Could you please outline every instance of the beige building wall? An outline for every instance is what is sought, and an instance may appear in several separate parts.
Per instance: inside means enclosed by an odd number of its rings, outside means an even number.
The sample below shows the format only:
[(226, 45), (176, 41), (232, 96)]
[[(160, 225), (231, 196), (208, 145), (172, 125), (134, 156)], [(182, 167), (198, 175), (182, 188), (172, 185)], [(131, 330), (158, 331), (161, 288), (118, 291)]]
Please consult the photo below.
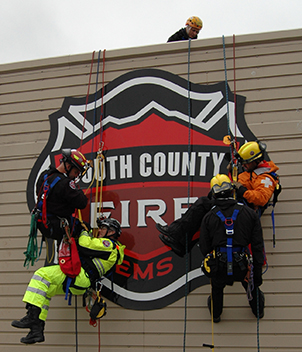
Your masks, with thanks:
[[(239, 36), (235, 38), (235, 72), (233, 56), (233, 37), (226, 37), (227, 76), (230, 87), (234, 92), (234, 71), (236, 79), (236, 93), (246, 97), (245, 118), (252, 132), (260, 139), (267, 143), (270, 157), (280, 168), (281, 181), (283, 188), (275, 213), (276, 227), (276, 248), (272, 244), (272, 224), (268, 211), (262, 219), (269, 269), (265, 274), (262, 288), (266, 295), (265, 317), (259, 323), (259, 338), (261, 351), (302, 351), (302, 345), (302, 276), (301, 272), (302, 256), (302, 181), (302, 29), (297, 30)], [(79, 55), (0, 65), (0, 236), (0, 352), (13, 352), (36, 349), (42, 351), (75, 351), (75, 308), (68, 306), (62, 295), (52, 300), (49, 317), (46, 323), (45, 343), (26, 348), (18, 340), (28, 332), (11, 327), (11, 321), (23, 316), (25, 312), (22, 297), (33, 271), (44, 263), (45, 252), (43, 248), (42, 258), (35, 266), (28, 269), (23, 267), (24, 255), (28, 239), (30, 218), (26, 202), (26, 185), (31, 168), (47, 142), (50, 130), (48, 116), (60, 108), (65, 96), (84, 97), (87, 93), (92, 54)], [(108, 315), (100, 322), (100, 337), (101, 351), (174, 352), (183, 350), (184, 334), (186, 342), (185, 350), (189, 352), (201, 350), (203, 343), (212, 344), (212, 330), (210, 316), (205, 303), (211, 287), (206, 285), (189, 294), (185, 321), (184, 298), (163, 309), (148, 311), (127, 310), (108, 302)], [(130, 70), (145, 68), (157, 68), (171, 72), (186, 79), (188, 70), (188, 42), (172, 43), (110, 51), (106, 52), (105, 84)], [(242, 286), (238, 283), (225, 289), (225, 306), (221, 322), (214, 325), (214, 342), (216, 352), (257, 351), (257, 321), (251, 313)], [(222, 38), (192, 41), (190, 60), (190, 80), (199, 84), (211, 84), (224, 80), (224, 66)], [(98, 351), (98, 328), (89, 326), (88, 313), (81, 306), (81, 298), (78, 298), (78, 335), (79, 351)], [(97, 68), (96, 51), (90, 93), (94, 90)]]

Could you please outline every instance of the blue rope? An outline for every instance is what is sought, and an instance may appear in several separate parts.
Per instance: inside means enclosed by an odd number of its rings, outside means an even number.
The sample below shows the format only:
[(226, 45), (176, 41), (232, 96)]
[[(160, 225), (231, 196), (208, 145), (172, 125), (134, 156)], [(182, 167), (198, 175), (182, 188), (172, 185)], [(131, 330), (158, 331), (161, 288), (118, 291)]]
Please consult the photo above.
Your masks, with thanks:
[[(96, 104), (97, 100), (98, 84), (99, 69), (100, 61), (100, 56), (101, 50), (99, 50), (98, 54), (97, 73), (96, 77), (95, 96), (94, 105), (93, 124), (93, 132), (94, 138), (92, 139), (91, 148), (91, 160), (93, 160), (93, 142), (96, 135), (95, 127), (96, 121), (96, 109), (97, 111)], [(92, 201), (92, 191), (90, 194), (90, 205)], [(89, 213), (89, 217), (91, 217), (91, 213), (90, 215), (91, 210), (90, 208)]]
[[(188, 159), (189, 163), (188, 172), (188, 201), (187, 205), (189, 209), (190, 199), (190, 178), (191, 146), (191, 109), (190, 104), (191, 106), (190, 95), (190, 57), (191, 39), (189, 39), (188, 46), (188, 76), (187, 80), (188, 100), (188, 154)], [(185, 266), (186, 270), (185, 291), (185, 311), (184, 328), (183, 347), (183, 351), (185, 352), (186, 344), (186, 339), (187, 317), (187, 307), (188, 285), (188, 272), (189, 268), (188, 261), (188, 235), (186, 231), (186, 242), (185, 246), (186, 250), (186, 257)]]

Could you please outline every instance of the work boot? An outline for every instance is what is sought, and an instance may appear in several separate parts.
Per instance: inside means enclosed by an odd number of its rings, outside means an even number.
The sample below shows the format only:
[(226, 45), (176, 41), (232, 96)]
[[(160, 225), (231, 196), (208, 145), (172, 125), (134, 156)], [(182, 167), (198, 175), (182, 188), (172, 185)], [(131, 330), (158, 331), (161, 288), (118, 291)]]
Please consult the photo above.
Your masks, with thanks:
[[(211, 296), (208, 296), (207, 303), (209, 311), (212, 317), (211, 310)], [(220, 316), (216, 317), (213, 316), (213, 322), (215, 323), (219, 323), (221, 319)]]
[(28, 333), (26, 337), (22, 337), (20, 340), (21, 343), (28, 344), (33, 344), (37, 342), (44, 342), (45, 338), (44, 337), (43, 331), (44, 333), (45, 322), (39, 319), (40, 320), (33, 325), (32, 326), (30, 332)]
[(183, 245), (173, 238), (169, 232), (169, 229), (167, 225), (164, 226), (158, 223), (156, 223), (156, 227), (157, 229), (160, 233), (159, 237), (162, 242), (166, 245), (170, 247), (171, 247), (172, 251), (176, 253), (178, 256), (183, 257), (185, 254), (185, 249)]
[(158, 231), (166, 236), (170, 237), (168, 236), (170, 236), (169, 230), (167, 225), (164, 226), (158, 223), (155, 224), (157, 225), (155, 225)]
[[(256, 288), (253, 292), (253, 296), (255, 296), (252, 301), (249, 302), (251, 307), (252, 311), (256, 318), (262, 319), (264, 316), (265, 297), (264, 294), (260, 289), (261, 288)], [(257, 289), (258, 291), (258, 304), (259, 306), (257, 308)]]
[(166, 245), (166, 246), (171, 247), (172, 251), (179, 256), (182, 257), (185, 255), (185, 251), (184, 247), (170, 236), (167, 236), (161, 233), (159, 235), (160, 240)]
[(30, 328), (37, 323), (38, 320), (39, 322), (39, 316), (41, 312), (41, 309), (38, 307), (27, 303), (26, 307), (27, 311), (27, 312), (25, 316), (19, 320), (15, 320), (10, 324), (14, 327), (19, 328)]

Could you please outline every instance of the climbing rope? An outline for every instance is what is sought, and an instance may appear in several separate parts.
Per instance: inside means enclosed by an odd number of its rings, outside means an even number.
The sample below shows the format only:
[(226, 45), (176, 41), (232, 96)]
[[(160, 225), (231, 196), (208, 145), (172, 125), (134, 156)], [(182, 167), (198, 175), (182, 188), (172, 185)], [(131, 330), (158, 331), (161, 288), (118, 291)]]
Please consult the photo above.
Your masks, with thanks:
[[(232, 175), (233, 181), (237, 181), (238, 171), (238, 166), (234, 164), (234, 151), (237, 145), (236, 135), (237, 127), (237, 117), (236, 94), (236, 76), (235, 53), (235, 35), (233, 35), (233, 59), (234, 81), (234, 88), (235, 120), (235, 136), (233, 142), (230, 137), (230, 142), (232, 165)], [(227, 108), (228, 133), (229, 136), (231, 136), (230, 130), (229, 111), (228, 94), (227, 71), (226, 64), (225, 41), (224, 34), (222, 37), (223, 41), (224, 68), (225, 74), (225, 80)], [(260, 352), (259, 331), (259, 290), (260, 289), (256, 288), (257, 302), (257, 351)], [(235, 168), (235, 173), (234, 171)]]
[(30, 263), (32, 267), (39, 256), (38, 254), (37, 235), (37, 223), (35, 219), (35, 214), (31, 214), (31, 220), (29, 238), (28, 242), (27, 249), (24, 253), (25, 256), (24, 267), (29, 268)]
[(94, 60), (95, 51), (93, 51), (92, 56), (90, 70), (89, 80), (88, 85), (86, 97), (86, 101), (85, 108), (83, 124), (82, 129), (82, 133), (80, 147), (80, 152), (81, 150), (82, 145), (83, 141), (83, 138), (85, 125), (87, 112), (87, 108), (89, 95), (90, 87), (91, 83), (92, 71)]
[[(190, 54), (191, 44), (191, 40), (189, 37), (188, 46), (188, 68), (187, 79), (188, 101), (188, 164), (189, 162), (188, 169), (188, 194), (187, 192), (188, 200), (187, 205), (189, 209), (190, 199), (190, 168), (191, 162), (190, 164), (191, 155), (190, 157), (191, 151), (191, 116), (190, 85)], [(188, 235), (186, 231), (185, 240), (185, 249), (186, 253), (185, 258), (186, 258), (185, 263), (185, 273), (186, 271), (185, 280), (185, 302), (184, 323), (183, 346), (183, 351), (185, 352), (186, 346), (186, 340), (187, 318), (187, 307), (188, 285), (188, 274), (189, 266), (188, 239)]]
[(234, 105), (235, 123), (235, 143), (237, 143), (236, 133), (237, 127), (237, 107), (236, 90), (236, 63), (235, 46), (235, 35), (233, 35), (233, 64), (234, 82)]
[[(104, 162), (105, 158), (103, 154), (103, 142), (101, 142), (100, 145), (99, 149), (97, 153), (97, 159), (96, 166), (97, 168), (95, 172), (97, 176), (100, 174), (101, 181), (99, 186), (99, 178), (98, 176), (96, 177), (95, 198), (95, 203), (100, 205), (101, 208), (102, 206), (102, 197), (103, 189), (104, 169)], [(96, 224), (97, 214), (98, 212), (97, 205), (94, 210), (94, 224)], [(97, 233), (98, 229), (94, 227), (94, 234), (93, 232), (94, 237), (97, 237)]]
[[(214, 320), (213, 305), (213, 300), (212, 289), (211, 292), (211, 322), (212, 338), (212, 351), (214, 352)], [(211, 285), (212, 287), (212, 284), (210, 284)], [(209, 282), (211, 283), (211, 281)]]
[(260, 350), (260, 345), (259, 328), (259, 289), (257, 286), (256, 290), (257, 298), (257, 351), (259, 352)]
[[(227, 67), (226, 62), (225, 41), (224, 35), (222, 36), (223, 46), (224, 65), (225, 81), (226, 100), (227, 112), (227, 125), (228, 131), (229, 141), (230, 151), (232, 166), (232, 176), (231, 174), (232, 181), (237, 181), (238, 174), (238, 170), (237, 161), (235, 157), (235, 151), (237, 146), (236, 135), (237, 128), (236, 113), (236, 103), (235, 106), (235, 136), (233, 141), (231, 137), (230, 124), (229, 102), (228, 89)], [(234, 73), (234, 83), (235, 81), (235, 44), (233, 44), (233, 51)], [(234, 103), (236, 99), (236, 94), (234, 91)], [(236, 89), (234, 85), (234, 90)]]
[[(96, 181), (95, 192), (95, 203), (102, 205), (103, 182), (104, 178), (104, 162), (105, 158), (103, 154), (103, 150), (104, 144), (102, 140), (102, 129), (103, 107), (104, 85), (105, 59), (105, 49), (103, 52), (102, 85), (101, 111), (100, 118), (100, 140), (98, 149), (96, 157), (96, 161), (95, 166), (96, 170), (93, 171), (93, 175), (92, 180), (85, 192), (85, 195), (89, 191)], [(94, 112), (93, 119), (93, 132), (94, 138), (92, 138), (91, 149), (91, 156), (93, 156), (95, 145), (94, 147), (93, 141), (96, 141), (96, 133), (95, 129), (96, 121), (97, 104), (98, 82), (100, 67), (100, 59), (101, 49), (98, 54), (98, 59), (96, 80), (95, 91)], [(91, 66), (90, 75), (85, 110), (85, 117), (83, 123), (83, 132), (86, 118), (87, 104), (88, 104), (89, 88), (91, 80), (92, 64)], [(100, 321), (97, 325), (97, 321), (95, 326), (98, 326), (98, 349), (100, 352), (101, 346), (101, 340)], [(94, 212), (94, 216), (93, 223), (96, 224), (98, 210), (96, 205)], [(83, 223), (81, 212), (82, 211), (78, 210), (78, 214), (79, 220)], [(93, 234), (96, 238), (97, 235), (97, 227), (93, 229)], [(92, 199), (92, 191), (90, 194), (90, 202)], [(101, 179), (100, 184), (99, 183), (99, 174)], [(88, 215), (91, 217), (91, 214)], [(92, 63), (93, 65), (93, 58)], [(83, 140), (83, 133), (82, 138)], [(81, 144), (82, 146), (82, 139)], [(93, 55), (94, 58), (94, 52)]]
[(228, 90), (228, 85), (227, 72), (226, 61), (225, 44), (225, 40), (224, 35), (222, 36), (223, 42), (223, 46), (224, 64), (225, 82), (226, 99), (227, 111), (227, 119), (228, 135), (232, 135), (230, 133), (230, 129), (229, 112), (229, 107)]
[(78, 351), (78, 322), (77, 301), (77, 297), (75, 294), (75, 331), (76, 347), (76, 352)]

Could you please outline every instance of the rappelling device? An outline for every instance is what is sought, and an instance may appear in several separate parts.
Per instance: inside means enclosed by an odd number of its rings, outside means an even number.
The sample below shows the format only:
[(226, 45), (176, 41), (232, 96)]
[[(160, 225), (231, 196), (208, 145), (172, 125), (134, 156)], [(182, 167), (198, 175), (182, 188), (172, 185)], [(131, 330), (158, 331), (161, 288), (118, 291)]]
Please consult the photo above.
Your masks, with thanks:
[(97, 320), (100, 319), (106, 315), (107, 311), (107, 305), (105, 301), (101, 296), (101, 290), (103, 286), (104, 285), (100, 282), (102, 281), (97, 281), (95, 287), (95, 291), (91, 288), (86, 291), (83, 297), (83, 306), (87, 307), (86, 308), (86, 310), (89, 314), (90, 316), (90, 325), (94, 326), (94, 328), (97, 324)]

